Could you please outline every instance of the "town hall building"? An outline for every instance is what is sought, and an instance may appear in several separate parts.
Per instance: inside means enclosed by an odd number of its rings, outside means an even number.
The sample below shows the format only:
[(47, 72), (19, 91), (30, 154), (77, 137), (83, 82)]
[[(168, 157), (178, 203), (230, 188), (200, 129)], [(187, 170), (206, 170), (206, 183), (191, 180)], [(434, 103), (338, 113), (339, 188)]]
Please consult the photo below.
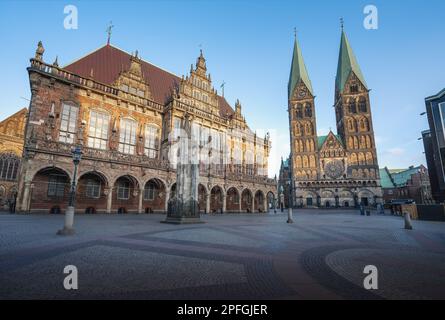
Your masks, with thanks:
[(244, 212), (267, 212), (276, 197), (276, 181), (267, 177), (271, 142), (268, 134), (260, 136), (250, 129), (242, 113), (241, 103), (236, 101), (234, 109), (214, 88), (202, 51), (187, 75), (179, 77), (140, 58), (138, 52), (130, 54), (109, 43), (65, 66), (59, 66), (58, 58), (52, 63), (44, 62), (44, 46), (40, 42), (28, 68), (31, 96), (25, 131), (23, 156), (18, 184), (17, 211), (63, 213), (67, 206), (74, 173), (72, 151), (75, 146), (81, 147), (82, 155), (77, 174), (76, 212), (89, 213), (139, 213), (166, 212), (168, 201), (176, 192), (176, 178), (177, 142), (184, 117), (192, 120), (193, 137), (199, 145), (198, 157), (200, 174), (198, 189), (200, 212), (205, 213)]

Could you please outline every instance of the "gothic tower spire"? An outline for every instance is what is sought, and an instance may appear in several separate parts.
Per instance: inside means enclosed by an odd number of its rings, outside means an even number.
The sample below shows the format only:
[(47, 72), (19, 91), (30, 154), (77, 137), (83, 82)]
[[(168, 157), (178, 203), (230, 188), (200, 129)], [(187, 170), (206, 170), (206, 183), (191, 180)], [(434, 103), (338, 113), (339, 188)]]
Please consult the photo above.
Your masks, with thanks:
[(335, 85), (335, 107), (337, 126), (337, 131), (342, 140), (346, 150), (347, 160), (348, 165), (346, 174), (349, 179), (372, 181), (375, 186), (380, 186), (379, 175), (379, 171), (373, 126), (369, 90), (356, 58), (351, 47), (343, 27), (342, 29), (337, 75)]
[(305, 85), (311, 94), (313, 96), (313, 91), (311, 82), (309, 78), (305, 63), (303, 57), (302, 52), (300, 47), (296, 36), (295, 36), (292, 62), (288, 85), (288, 94), (289, 100), (294, 93), (296, 87), (301, 81)]
[(343, 92), (345, 85), (352, 73), (356, 76), (363, 86), (367, 89), (367, 85), (356, 58), (343, 27), (342, 28), (341, 39), (339, 55), (337, 72), (336, 79), (336, 92)]
[(313, 181), (317, 179), (319, 173), (318, 158), (318, 149), (316, 123), (315, 106), (313, 90), (304, 61), (301, 49), (295, 35), (292, 63), (288, 87), (288, 106), (290, 130), (291, 149), (290, 162), (293, 185), (295, 186), (302, 181)]

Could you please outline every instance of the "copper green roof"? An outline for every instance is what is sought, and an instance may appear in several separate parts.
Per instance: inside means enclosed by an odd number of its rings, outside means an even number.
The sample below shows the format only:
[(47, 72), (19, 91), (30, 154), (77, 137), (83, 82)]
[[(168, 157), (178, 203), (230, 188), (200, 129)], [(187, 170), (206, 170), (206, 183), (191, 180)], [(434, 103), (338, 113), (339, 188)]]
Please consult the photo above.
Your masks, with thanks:
[(413, 174), (417, 173), (421, 167), (420, 165), (416, 167), (411, 167), (407, 169), (387, 169), (389, 168), (380, 169), (380, 176), (382, 188), (393, 188), (406, 186), (407, 183)]
[(410, 167), (410, 168), (403, 171), (392, 174), (391, 175), (393, 179), (396, 186), (404, 186), (406, 185), (408, 180), (410, 179), (412, 175), (418, 172), (420, 168), (420, 166), (416, 167)]
[(295, 89), (296, 86), (302, 81), (306, 86), (312, 95), (314, 96), (311, 82), (309, 78), (308, 74), (303, 57), (301, 49), (296, 38), (295, 38), (293, 55), (291, 69), (288, 86), (288, 97), (290, 98)]
[[(318, 141), (318, 149), (322, 149), (321, 148), (325, 142), (327, 138), (330, 135), (328, 134), (329, 135), (319, 136), (317, 137)], [(340, 143), (341, 144), (343, 145), (343, 143), (340, 136), (334, 134), (334, 138), (335, 136), (336, 138)]]
[(382, 188), (394, 188), (395, 186), (393, 182), (389, 171), (387, 168), (382, 168), (384, 169), (379, 169), (380, 175), (380, 179)]
[(336, 89), (342, 92), (351, 72), (352, 71), (366, 88), (368, 88), (359, 65), (357, 62), (356, 58), (347, 38), (346, 33), (342, 31), (340, 48), (336, 81)]

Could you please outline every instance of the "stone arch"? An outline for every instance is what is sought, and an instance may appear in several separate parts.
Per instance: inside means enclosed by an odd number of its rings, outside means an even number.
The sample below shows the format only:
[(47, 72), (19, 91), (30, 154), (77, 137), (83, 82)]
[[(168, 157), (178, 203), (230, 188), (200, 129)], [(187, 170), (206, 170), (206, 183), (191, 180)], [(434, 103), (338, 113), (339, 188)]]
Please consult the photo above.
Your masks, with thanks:
[(141, 185), (137, 178), (129, 174), (125, 174), (116, 178), (113, 185), (112, 204), (112, 211), (119, 213), (138, 213), (138, 195), (140, 191), (141, 193), (140, 187)]
[(169, 190), (170, 196), (169, 194), (169, 199), (171, 199), (175, 197), (176, 195), (176, 182), (175, 182), (171, 184)]
[(296, 156), (296, 167), (298, 168), (302, 168), (302, 160), (301, 156), (297, 155), (299, 156)]
[(314, 155), (310, 155), (309, 158), (309, 165), (311, 168), (315, 168), (316, 166), (316, 162), (315, 157)]
[(105, 213), (107, 208), (107, 195), (109, 191), (109, 181), (105, 174), (98, 171), (93, 170), (91, 171), (85, 171), (80, 174), (77, 182), (76, 203), (76, 209), (80, 212), (90, 213), (94, 213), (98, 212)]
[(372, 149), (372, 144), (370, 136), (367, 135), (366, 138), (366, 148), (370, 149), (371, 147)]
[(226, 197), (226, 211), (231, 212), (238, 212), (240, 209), (240, 194), (237, 188), (235, 187), (231, 187), (227, 190)]
[(366, 161), (364, 153), (360, 152), (358, 155), (358, 161), (359, 165), (365, 165), (366, 163)]
[(273, 191), (268, 191), (266, 196), (267, 198), (267, 204), (268, 206), (267, 211), (272, 208), (276, 209), (276, 202), (275, 195)]
[(222, 213), (223, 207), (223, 188), (217, 185), (216, 185), (212, 187), (210, 194), (210, 212), (213, 213)]
[(355, 132), (356, 130), (356, 123), (354, 119), (353, 118), (349, 118), (347, 121), (348, 131), (351, 132)]
[(304, 155), (302, 158), (303, 166), (304, 168), (308, 168), (309, 166), (309, 160), (307, 155)]
[(316, 205), (317, 203), (317, 193), (314, 191), (308, 190), (304, 192), (302, 197), (303, 197), (301, 205), (308, 207), (311, 207)]
[(255, 192), (254, 201), (254, 207), (255, 211), (260, 212), (264, 212), (266, 211), (265, 204), (265, 196), (263, 191), (262, 190), (258, 190)]
[(356, 153), (351, 153), (350, 156), (350, 165), (357, 165), (358, 161), (358, 158)]
[(46, 165), (39, 169), (37, 169), (32, 178), (31, 185), (29, 203), (23, 205), (30, 208), (32, 212), (47, 212), (62, 213), (67, 207), (69, 199), (71, 180), (70, 174), (64, 169), (57, 166), (50, 166)]
[(167, 193), (167, 188), (165, 183), (161, 179), (157, 178), (152, 178), (145, 182), (143, 190), (143, 196), (142, 200), (143, 204), (143, 209), (145, 213), (163, 212), (165, 209), (165, 205)]
[(365, 113), (367, 112), (367, 99), (363, 96), (362, 95), (359, 99), (359, 111)]
[(0, 205), (4, 205), (7, 201), (7, 190), (5, 186), (4, 185), (0, 185)]
[(247, 188), (246, 188), (242, 191), (241, 196), (241, 210), (245, 212), (252, 212), (253, 208), (252, 209), (253, 203), (253, 199), (252, 192)]
[(367, 152), (365, 156), (366, 160), (366, 164), (369, 165), (373, 165), (374, 163), (374, 161), (373, 156), (371, 152)]
[(374, 196), (375, 196), (373, 192), (367, 189), (363, 189), (358, 192), (358, 201), (359, 201), (361, 205), (368, 206), (373, 205), (374, 203)]

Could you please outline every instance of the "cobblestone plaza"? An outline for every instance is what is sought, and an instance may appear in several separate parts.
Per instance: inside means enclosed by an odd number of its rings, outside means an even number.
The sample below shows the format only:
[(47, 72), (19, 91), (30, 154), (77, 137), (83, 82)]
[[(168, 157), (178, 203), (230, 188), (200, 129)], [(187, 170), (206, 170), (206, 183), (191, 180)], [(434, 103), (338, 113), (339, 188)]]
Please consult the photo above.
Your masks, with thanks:
[[(63, 215), (20, 215), (0, 214), (0, 299), (221, 299), (440, 299), (445, 297), (445, 224), (437, 222), (414, 221), (414, 231), (403, 230), (403, 218), (386, 215), (361, 216), (353, 210), (297, 210), (294, 214), (294, 224), (286, 224), (287, 215), (282, 213), (264, 215), (203, 215), (204, 225), (162, 225), (163, 215), (76, 215), (75, 220), (76, 236), (60, 237), (55, 234), (63, 223)], [(378, 290), (363, 289), (364, 269), (365, 265), (375, 265), (378, 270)], [(72, 264), (78, 268), (78, 290), (65, 290), (63, 268)]]

